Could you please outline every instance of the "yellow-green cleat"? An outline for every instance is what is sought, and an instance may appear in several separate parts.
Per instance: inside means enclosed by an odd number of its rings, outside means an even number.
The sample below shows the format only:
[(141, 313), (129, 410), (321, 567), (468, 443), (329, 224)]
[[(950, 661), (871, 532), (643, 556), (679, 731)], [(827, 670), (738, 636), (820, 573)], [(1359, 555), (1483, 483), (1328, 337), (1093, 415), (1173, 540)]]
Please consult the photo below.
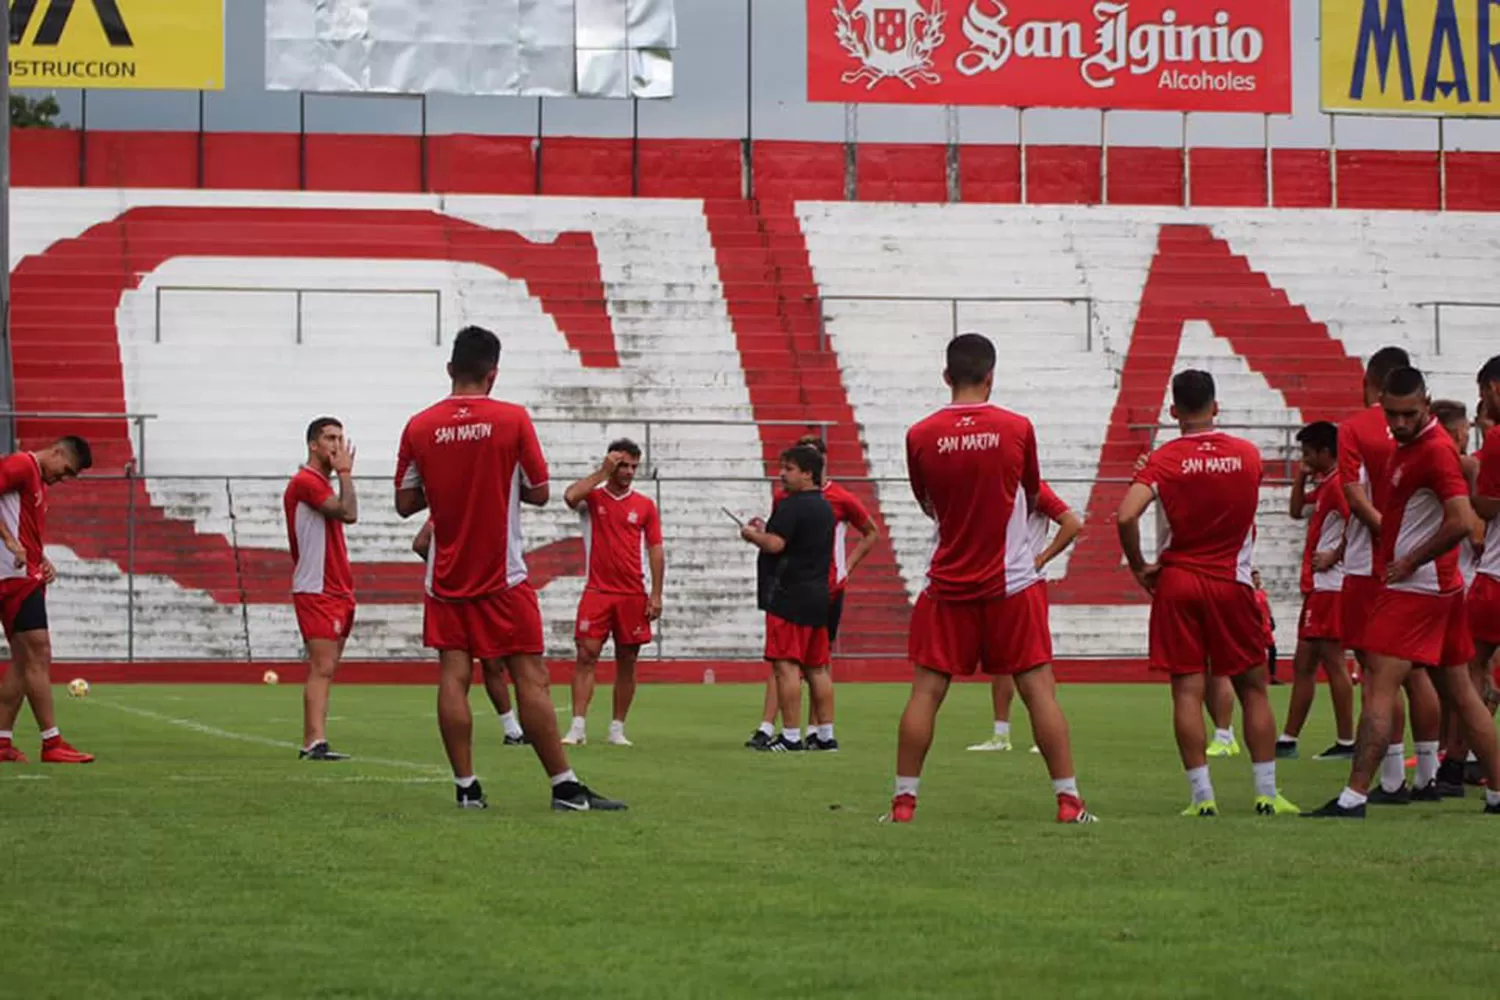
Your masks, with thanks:
[(1241, 748), (1236, 737), (1226, 742), (1213, 738), (1206, 748), (1206, 756), (1210, 758), (1225, 758), (1238, 756), (1241, 752)]
[(1301, 815), (1301, 809), (1278, 793), (1274, 798), (1269, 796), (1257, 796), (1255, 803), (1255, 811), (1257, 816)]
[(1206, 801), (1193, 803), (1180, 814), (1185, 817), (1216, 817), (1218, 812), (1216, 801), (1211, 799)]

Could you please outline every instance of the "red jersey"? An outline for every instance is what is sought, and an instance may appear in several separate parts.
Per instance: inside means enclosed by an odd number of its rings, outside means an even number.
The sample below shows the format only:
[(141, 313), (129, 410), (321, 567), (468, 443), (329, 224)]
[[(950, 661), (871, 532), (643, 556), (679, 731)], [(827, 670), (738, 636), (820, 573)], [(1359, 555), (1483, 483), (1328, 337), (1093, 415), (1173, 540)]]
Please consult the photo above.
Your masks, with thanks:
[(1303, 594), (1318, 592), (1339, 592), (1342, 588), (1344, 573), (1342, 561), (1325, 571), (1315, 572), (1313, 568), (1313, 556), (1320, 551), (1333, 551), (1338, 548), (1350, 515), (1348, 502), (1342, 488), (1342, 480), (1336, 471), (1321, 481), (1310, 494), (1305, 494), (1306, 503), (1303, 513), (1308, 519), (1302, 562), (1300, 586)]
[[(1500, 500), (1500, 425), (1488, 431), (1478, 454), (1480, 465), (1475, 495)], [(1500, 580), (1500, 516), (1488, 520), (1483, 551), (1477, 566), (1477, 572)]]
[(989, 403), (949, 405), (910, 427), (906, 440), (908, 478), (917, 501), (936, 522), (936, 538), (926, 572), (925, 591), (935, 599), (957, 601), (980, 600), (1017, 593), (1039, 581), (1027, 528), (1032, 504), (1041, 486), (1035, 431), (1029, 419)]
[(290, 480), (282, 498), (293, 565), (292, 593), (321, 594), (336, 597), (353, 598), (352, 573), (344, 536), (344, 526), (341, 520), (325, 516), (319, 508), (335, 495), (328, 478), (319, 471), (304, 465)]
[[(1441, 527), (1445, 502), (1469, 494), (1456, 447), (1434, 417), (1412, 443), (1397, 447), (1388, 465), (1381, 509), (1382, 528), (1374, 562), (1375, 575), (1383, 579), (1387, 566), (1424, 545)], [(1429, 594), (1457, 592), (1463, 588), (1455, 547), (1417, 569), (1409, 579), (1388, 585), (1390, 590)]]
[(1028, 522), (1028, 543), (1034, 558), (1041, 555), (1046, 549), (1052, 525), (1059, 522), (1070, 509), (1066, 503), (1061, 500), (1046, 482), (1042, 482), (1037, 497), (1036, 509), (1031, 513)]
[(395, 481), (398, 489), (423, 488), (435, 531), (428, 561), (428, 593), (441, 599), (464, 600), (498, 593), (527, 580), (520, 512), (521, 490), (547, 484), (548, 468), (531, 419), (523, 407), (482, 396), (451, 396), (412, 416), (401, 435)]
[[(1396, 447), (1382, 407), (1376, 403), (1340, 424), (1338, 435), (1338, 471), (1342, 485), (1359, 484), (1365, 487), (1376, 510), (1384, 510), (1384, 497), (1388, 484), (1387, 467)], [(1372, 576), (1374, 546), (1370, 530), (1356, 517), (1350, 516), (1346, 522), (1344, 568), (1347, 575)]]
[(1252, 442), (1214, 430), (1186, 435), (1157, 448), (1133, 482), (1148, 485), (1163, 508), (1168, 530), (1158, 560), (1161, 565), (1180, 568), (1210, 577), (1250, 584), (1262, 463), (1260, 452)]
[(14, 558), (7, 552), (0, 551), (0, 582), (22, 579), (40, 580), (43, 576), (45, 518), (47, 507), (47, 488), (42, 478), (40, 467), (35, 455), (29, 452), (20, 452), (0, 458), (0, 519), (25, 551), (25, 565), (17, 568)]
[[(868, 511), (852, 492), (831, 480), (826, 480), (822, 492), (833, 511), (835, 519), (835, 527), (833, 557), (830, 567), (830, 590), (835, 593), (845, 585), (849, 574), (847, 556), (848, 527), (852, 526), (861, 531), (871, 520)], [(773, 511), (789, 494), (779, 485), (773, 493)]]
[(649, 548), (662, 545), (661, 525), (656, 505), (650, 498), (631, 489), (622, 496), (615, 496), (604, 484), (586, 494), (578, 511), (582, 522), (586, 565), (586, 588), (612, 594), (645, 595)]

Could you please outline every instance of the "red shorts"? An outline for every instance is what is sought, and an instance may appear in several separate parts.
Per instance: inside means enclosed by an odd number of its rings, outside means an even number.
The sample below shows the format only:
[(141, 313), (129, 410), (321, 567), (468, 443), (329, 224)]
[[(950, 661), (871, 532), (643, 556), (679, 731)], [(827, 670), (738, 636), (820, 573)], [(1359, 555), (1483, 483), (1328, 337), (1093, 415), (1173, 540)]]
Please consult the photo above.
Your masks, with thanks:
[(829, 635), (826, 626), (810, 626), (798, 625), (768, 613), (766, 617), (766, 633), (764, 658), (769, 661), (793, 661), (805, 668), (826, 667), (831, 659)]
[(1374, 602), (1383, 588), (1380, 582), (1372, 576), (1345, 575), (1340, 601), (1341, 639), (1346, 649), (1365, 651), (1364, 630), (1370, 619)]
[(545, 650), (542, 620), (536, 593), (529, 583), (523, 582), (504, 591), (473, 599), (448, 601), (427, 596), (424, 603), (424, 644), (440, 651), (461, 650), (481, 659), (530, 654), (541, 655)]
[(1500, 646), (1500, 580), (1483, 573), (1478, 573), (1467, 595), (1467, 613), (1472, 637), (1477, 642)]
[(1469, 631), (1462, 591), (1443, 594), (1414, 593), (1383, 588), (1371, 608), (1371, 618), (1365, 629), (1365, 652), (1398, 658), (1420, 666), (1447, 667), (1467, 665), (1474, 658), (1474, 646)]
[(1299, 620), (1298, 641), (1340, 641), (1342, 636), (1341, 595), (1340, 591), (1315, 591), (1305, 595), (1302, 611)]
[(319, 594), (293, 593), (293, 602), (299, 628), (304, 641), (315, 640), (343, 641), (349, 637), (355, 615), (355, 603), (353, 599)]
[(937, 599), (924, 592), (917, 600), (910, 622), (908, 655), (913, 664), (953, 676), (969, 676), (981, 669), (987, 674), (1015, 675), (1052, 662), (1052, 649), (1046, 584), (1040, 581), (1012, 595), (973, 601), (953, 601)]
[(16, 634), (27, 631), (46, 630), (49, 626), (45, 603), (46, 585), (39, 579), (27, 577), (11, 579), (0, 583), (0, 622), (8, 639), (14, 639)]
[(1232, 677), (1265, 664), (1267, 655), (1264, 623), (1251, 586), (1228, 580), (1208, 577), (1168, 566), (1160, 571), (1154, 593), (1149, 624), (1149, 667), (1176, 675), (1201, 673), (1210, 668), (1215, 676)]
[(612, 636), (617, 645), (640, 645), (652, 641), (651, 625), (647, 615), (649, 600), (646, 594), (615, 594), (585, 589), (578, 606), (575, 625), (576, 639), (604, 641)]

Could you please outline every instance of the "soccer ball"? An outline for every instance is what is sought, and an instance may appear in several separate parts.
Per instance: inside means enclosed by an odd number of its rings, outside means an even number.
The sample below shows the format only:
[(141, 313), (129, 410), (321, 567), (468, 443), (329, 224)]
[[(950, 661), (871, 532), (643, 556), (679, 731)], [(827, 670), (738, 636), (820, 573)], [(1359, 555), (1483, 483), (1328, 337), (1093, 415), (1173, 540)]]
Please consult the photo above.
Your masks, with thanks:
[(84, 697), (89, 693), (90, 687), (89, 683), (85, 680), (81, 678), (75, 678), (68, 684), (67, 689), (70, 696), (76, 698), (80, 698)]
[(263, 682), (268, 685), (275, 685), (279, 683), (279, 675), (273, 670), (267, 670), (263, 676)]

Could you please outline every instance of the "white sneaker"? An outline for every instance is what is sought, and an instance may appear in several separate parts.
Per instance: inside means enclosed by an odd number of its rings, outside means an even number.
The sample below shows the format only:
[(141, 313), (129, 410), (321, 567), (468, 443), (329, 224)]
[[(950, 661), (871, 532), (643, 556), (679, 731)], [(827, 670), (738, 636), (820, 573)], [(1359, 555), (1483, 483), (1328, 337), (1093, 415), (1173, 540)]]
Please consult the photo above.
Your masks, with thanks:
[(966, 749), (970, 751), (1009, 751), (1013, 749), (1009, 736), (994, 735), (989, 741), (968, 746)]
[(623, 731), (613, 732), (612, 730), (607, 737), (607, 742), (611, 745), (629, 747), (634, 745), (625, 735)]
[(1041, 752), (1039, 746), (1033, 744), (1030, 749), (1028, 753), (1040, 755)]
[(570, 730), (567, 735), (562, 738), (561, 744), (570, 746), (585, 745), (587, 742), (586, 734)]

